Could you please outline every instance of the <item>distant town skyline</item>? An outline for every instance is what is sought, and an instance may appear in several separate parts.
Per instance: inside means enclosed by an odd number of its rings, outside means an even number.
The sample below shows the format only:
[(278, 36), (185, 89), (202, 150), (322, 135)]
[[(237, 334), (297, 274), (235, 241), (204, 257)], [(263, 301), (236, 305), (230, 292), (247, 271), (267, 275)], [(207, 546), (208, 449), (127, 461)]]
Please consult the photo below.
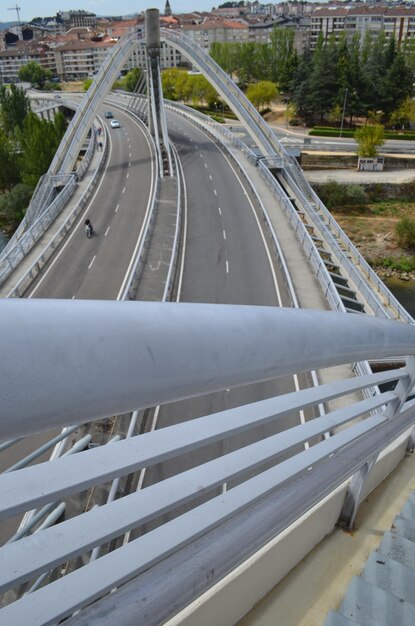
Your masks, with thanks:
[[(163, 13), (165, 5), (165, 0), (66, 0), (39, 0), (35, 3), (31, 0), (18, 0), (18, 4), (21, 22), (29, 22), (35, 17), (55, 16), (58, 11), (69, 10), (85, 10), (99, 15), (122, 16), (142, 12), (149, 8), (157, 8)], [(211, 0), (169, 0), (173, 13), (184, 13), (194, 11), (209, 11), (223, 2), (220, 1), (216, 3)], [(9, 8), (16, 6), (16, 2), (2, 2), (0, 9), (0, 22), (17, 21), (16, 11)]]

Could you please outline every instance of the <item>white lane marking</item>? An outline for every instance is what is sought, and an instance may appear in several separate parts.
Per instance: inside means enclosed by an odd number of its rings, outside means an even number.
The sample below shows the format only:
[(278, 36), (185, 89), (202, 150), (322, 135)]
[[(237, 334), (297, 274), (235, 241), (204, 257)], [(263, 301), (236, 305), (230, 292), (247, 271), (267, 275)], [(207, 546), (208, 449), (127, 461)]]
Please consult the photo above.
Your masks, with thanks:
[(229, 273), (229, 263), (230, 262), (226, 261), (226, 273), (230, 274)]
[(225, 241), (227, 237), (226, 238), (226, 233), (224, 229), (223, 232), (223, 237)]
[(220, 215), (222, 215), (222, 211), (220, 207), (218, 207), (218, 211)]
[(86, 216), (98, 193), (104, 181), (105, 175), (108, 169), (111, 157), (112, 149), (112, 141), (109, 135), (109, 145), (110, 145), (108, 157), (103, 173), (94, 193), (87, 204), (84, 212), (77, 225), (71, 231), (67, 237), (65, 243), (61, 246), (60, 250), (54, 259), (49, 265), (33, 290), (28, 294), (28, 298), (31, 298), (35, 292), (36, 292), (47, 276), (70, 242), (80, 226), (84, 227), (83, 220)]
[(104, 235), (106, 237), (110, 229), (110, 227), (109, 225)]
[(125, 192), (125, 188), (126, 190), (125, 186), (122, 191), (122, 194), (126, 193)]
[(180, 271), (177, 290), (176, 302), (180, 301), (183, 279), (185, 258), (186, 254), (187, 228), (187, 215), (188, 211), (187, 200), (187, 192), (186, 181), (181, 161), (178, 155), (178, 162), (180, 171), (182, 176), (183, 184), (184, 211), (184, 215), (183, 217), (184, 221), (183, 234), (183, 244), (180, 263)]
[(200, 153), (200, 156), (203, 160), (203, 155), (204, 154)]
[(94, 256), (88, 267), (89, 270), (92, 266), (96, 258), (96, 255), (94, 255)]
[(217, 196), (217, 192), (215, 188), (213, 191), (214, 191), (215, 196)]
[(198, 146), (196, 145), (195, 144), (195, 149), (198, 150)]
[(75, 299), (75, 295), (73, 295), (71, 299)]
[(212, 175), (209, 174), (209, 179), (212, 181), (213, 180)]
[(119, 206), (119, 205), (118, 203), (115, 209), (115, 213), (118, 212)]
[(132, 167), (131, 166), (131, 162), (128, 162), (128, 168)]
[[(150, 207), (155, 182), (154, 178), (154, 157), (151, 160), (151, 183), (150, 190), (143, 222), (137, 240), (134, 250), (131, 257), (130, 262), (127, 269), (116, 299), (120, 300), (125, 290), (126, 284), (130, 277), (130, 276), (142, 238), (148, 214)], [(152, 151), (152, 147), (146, 134), (142, 133), (148, 146), (150, 154), (154, 156)], [(136, 125), (141, 129), (139, 124), (133, 120)]]
[(129, 172), (127, 172), (126, 177), (127, 180), (129, 177)]
[(205, 163), (204, 165), (206, 169), (208, 167), (209, 166)]
[(132, 157), (132, 153), (130, 151), (129, 156), (130, 159)]

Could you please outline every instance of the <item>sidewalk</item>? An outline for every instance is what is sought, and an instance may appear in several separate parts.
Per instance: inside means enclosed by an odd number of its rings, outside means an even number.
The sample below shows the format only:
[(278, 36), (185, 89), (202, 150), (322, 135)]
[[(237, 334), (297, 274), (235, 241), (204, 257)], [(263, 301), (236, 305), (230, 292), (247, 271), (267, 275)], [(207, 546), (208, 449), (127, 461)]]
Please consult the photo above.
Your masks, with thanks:
[(310, 183), (324, 183), (330, 181), (335, 181), (342, 184), (372, 184), (381, 183), (400, 184), (409, 183), (415, 180), (415, 157), (414, 160), (414, 169), (407, 169), (388, 170), (381, 172), (358, 171), (349, 169), (319, 170), (304, 170), (304, 174)]
[(89, 186), (97, 168), (98, 168), (105, 153), (96, 149), (94, 152), (91, 162), (87, 171), (82, 179), (78, 184), (73, 195), (67, 204), (40, 239), (36, 243), (30, 251), (22, 260), (7, 280), (0, 286), (0, 298), (6, 297), (14, 288), (31, 267), (42, 252), (56, 235), (67, 219)]

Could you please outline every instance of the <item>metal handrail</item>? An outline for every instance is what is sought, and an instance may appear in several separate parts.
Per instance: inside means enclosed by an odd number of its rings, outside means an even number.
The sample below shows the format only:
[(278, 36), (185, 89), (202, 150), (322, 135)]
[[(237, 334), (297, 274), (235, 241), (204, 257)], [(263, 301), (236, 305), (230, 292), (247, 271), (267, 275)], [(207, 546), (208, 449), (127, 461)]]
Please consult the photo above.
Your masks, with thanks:
[[(227, 454), (214, 457), (196, 467), (73, 518), (0, 549), (4, 566), (0, 573), (0, 590), (14, 587), (152, 520), (157, 520), (184, 503), (192, 503), (189, 511), (152, 531), (0, 610), (0, 618), (7, 623), (19, 623), (20, 616), (30, 611), (33, 624), (55, 622), (139, 574), (152, 571), (154, 565), (211, 532), (222, 532), (231, 547), (232, 535), (224, 531), (231, 518), (238, 528), (248, 512), (252, 525), (250, 538), (256, 549), (270, 538), (263, 529), (264, 507), (276, 505), (280, 515), (273, 520), (274, 535), (345, 482), (395, 440), (408, 440), (415, 422), (415, 402), (406, 399), (415, 375), (415, 330), (414, 326), (367, 316), (262, 307), (132, 302), (5, 300), (1, 303), (4, 334), (0, 348), (11, 356), (0, 373), (9, 393), (0, 395), (0, 416), (0, 436), (8, 438), (65, 424), (68, 411), (77, 421), (85, 412), (96, 419), (113, 410), (115, 393), (120, 414), (125, 411), (125, 396), (133, 395), (137, 410), (158, 398), (164, 403), (189, 395), (196, 395), (310, 368), (318, 369), (365, 358), (411, 355), (405, 367), (290, 393), (230, 409), (156, 431), (53, 461), (53, 482), (50, 478), (51, 465), (42, 463), (0, 476), (0, 518), (49, 504), (140, 469), (229, 438), (236, 443), (239, 435), (266, 424), (280, 424), (286, 416), (375, 385), (396, 382), (395, 388), (376, 397), (342, 405), (330, 413), (246, 445), (242, 443)], [(31, 362), (23, 363), (9, 345), (21, 345), (21, 335), (25, 337), (26, 349), (47, 365), (31, 379)], [(233, 564), (248, 554), (236, 543), (232, 554), (215, 552), (219, 573), (224, 562)], [(17, 370), (25, 378), (30, 409), (14, 394)], [(89, 394), (84, 394), (84, 368), (91, 376), (89, 343), (99, 366), (92, 382), (88, 379)], [(215, 488), (236, 478), (237, 486), (215, 498)], [(280, 506), (285, 494), (299, 491), (303, 495)], [(57, 348), (65, 351), (66, 359), (53, 360)], [(171, 584), (180, 585), (176, 568)], [(62, 410), (57, 413), (54, 404), (57, 396)], [(76, 617), (88, 619), (89, 608)], [(54, 397), (47, 395), (48, 386), (53, 385)], [(49, 342), (41, 342), (46, 328)], [(36, 388), (36, 406), (30, 401)], [(333, 437), (321, 439), (329, 429)], [(119, 394), (120, 379), (123, 383), (123, 394)], [(63, 600), (56, 604), (56, 591)], [(312, 439), (311, 447), (301, 445)]]

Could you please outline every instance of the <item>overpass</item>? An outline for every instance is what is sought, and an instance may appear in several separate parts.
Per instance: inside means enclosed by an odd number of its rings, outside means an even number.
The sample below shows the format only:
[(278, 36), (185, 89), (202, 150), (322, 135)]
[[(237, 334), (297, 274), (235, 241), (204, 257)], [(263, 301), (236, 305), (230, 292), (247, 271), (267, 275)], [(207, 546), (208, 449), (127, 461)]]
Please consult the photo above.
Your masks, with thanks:
[[(3, 548), (4, 564), (2, 590), (21, 589), (29, 592), (1, 610), (6, 623), (22, 623), (29, 611), (34, 623), (55, 623), (68, 615), (73, 623), (91, 623), (108, 619), (129, 623), (161, 623), (264, 550), (278, 559), (289, 551), (279, 572), (280, 577), (341, 519), (346, 526), (352, 524), (359, 503), (410, 448), (415, 406), (406, 398), (413, 384), (413, 326), (376, 317), (409, 319), (382, 287), (373, 288), (371, 273), (359, 284), (351, 248), (342, 254), (343, 233), (337, 241), (325, 223), (324, 208), (304, 185), (295, 165), (281, 152), (269, 153), (268, 132), (259, 127), (257, 140), (263, 142), (264, 160), (247, 153), (280, 202), (300, 231), (303, 245), (310, 253), (311, 265), (325, 282), (328, 304), (342, 312), (351, 299), (363, 303), (368, 315), (222, 306), (119, 302), (109, 303), (7, 300), (2, 305), (5, 333), (2, 353), (12, 355), (9, 363), (3, 363), (2, 439), (9, 443), (30, 434), (84, 423), (212, 392), (225, 391), (257, 381), (353, 363), (363, 363), (360, 375), (228, 409), (192, 421), (56, 459), (52, 468), (47, 462), (9, 472), (2, 477), (3, 519), (36, 510), (45, 517), (74, 495), (107, 483), (120, 496), (130, 476), (177, 456), (202, 452), (209, 443), (233, 441), (266, 424), (275, 424), (278, 431), (264, 438), (250, 437), (240, 446), (185, 471), (60, 523), (12, 542)], [(330, 274), (342, 277), (344, 271), (359, 285), (359, 298), (341, 298)], [(364, 363), (397, 356), (402, 367), (373, 374)], [(290, 414), (303, 415), (301, 423), (280, 432), (278, 425)], [(240, 606), (227, 607), (227, 623), (242, 615)], [(333, 407), (334, 400), (354, 393), (353, 402)], [(76, 570), (75, 562), (88, 554), (84, 567)], [(335, 258), (324, 259), (324, 251), (336, 254)], [(348, 282), (343, 291), (350, 295), (352, 288)], [(302, 542), (296, 531), (300, 519)], [(21, 394), (21, 380), (25, 380), (25, 393)]]

